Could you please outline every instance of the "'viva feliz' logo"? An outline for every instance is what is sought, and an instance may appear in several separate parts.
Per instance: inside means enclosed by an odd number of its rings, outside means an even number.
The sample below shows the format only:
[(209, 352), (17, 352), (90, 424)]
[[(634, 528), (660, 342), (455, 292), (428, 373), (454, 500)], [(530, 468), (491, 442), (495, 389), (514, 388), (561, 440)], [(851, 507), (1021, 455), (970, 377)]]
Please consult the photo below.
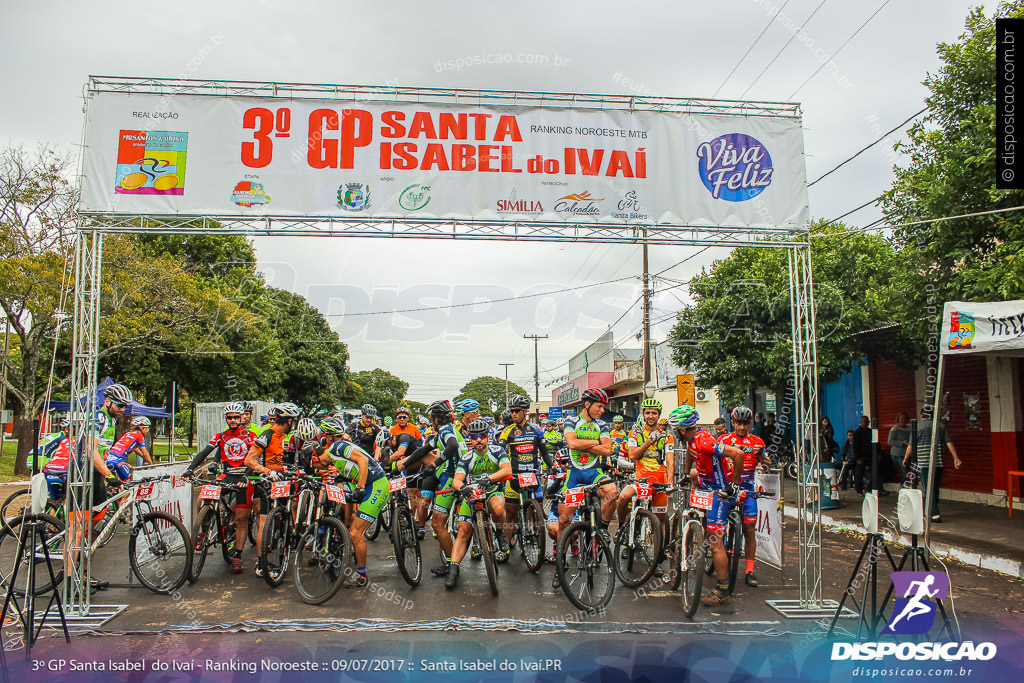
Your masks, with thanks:
[(697, 149), (699, 177), (714, 199), (736, 202), (749, 200), (763, 192), (771, 183), (773, 172), (772, 160), (767, 150), (757, 139), (742, 133), (733, 133), (720, 136), (710, 141), (701, 143)]

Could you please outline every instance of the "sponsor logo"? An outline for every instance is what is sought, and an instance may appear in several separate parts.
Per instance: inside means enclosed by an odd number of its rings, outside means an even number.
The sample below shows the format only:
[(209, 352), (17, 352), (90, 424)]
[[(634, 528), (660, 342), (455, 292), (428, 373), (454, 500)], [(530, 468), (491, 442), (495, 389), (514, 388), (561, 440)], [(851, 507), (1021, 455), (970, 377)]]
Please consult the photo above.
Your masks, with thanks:
[(365, 189), (363, 183), (350, 183), (339, 186), (337, 194), (338, 201), (337, 206), (343, 210), (352, 211), (361, 211), (371, 205), (370, 200), (371, 198), (369, 185), (365, 185)]
[(265, 193), (263, 185), (259, 182), (245, 181), (240, 181), (234, 188), (232, 192), (232, 200), (236, 205), (247, 207), (258, 206), (270, 203), (271, 197)]
[(975, 319), (973, 313), (957, 311), (953, 311), (951, 315), (951, 321), (950, 332), (948, 342), (948, 348), (961, 350), (970, 349), (975, 335)]
[(533, 444), (517, 444), (515, 447), (516, 451), (523, 453), (532, 453), (534, 449)]
[(753, 137), (740, 133), (725, 134), (699, 145), (696, 154), (698, 158), (698, 173), (702, 182), (715, 199), (736, 202), (745, 201), (757, 196), (771, 184), (773, 172), (771, 157), (763, 144)]
[(120, 130), (116, 158), (115, 181), (115, 192), (121, 194), (152, 195), (184, 195), (184, 189), (188, 132), (169, 131)]
[(617, 204), (617, 211), (612, 212), (612, 217), (627, 220), (649, 220), (649, 215), (641, 211), (640, 203), (636, 191), (628, 191)]
[(945, 598), (949, 587), (949, 578), (944, 572), (893, 572), (891, 576), (896, 597), (892, 617), (883, 633), (909, 635), (926, 633), (931, 629), (936, 611), (937, 602)]
[(832, 643), (831, 661), (848, 660), (880, 660), (888, 656), (895, 656), (900, 660), (932, 660), (955, 661), (964, 659), (974, 661), (985, 661), (993, 659), (998, 652), (995, 643), (985, 642), (976, 644), (972, 641), (956, 642), (905, 642), (901, 643), (886, 641), (857, 643), (841, 642)]
[(231, 462), (238, 462), (244, 459), (248, 452), (249, 447), (246, 441), (237, 437), (233, 437), (224, 442), (224, 456)]
[(499, 214), (507, 213), (520, 214), (542, 214), (544, 210), (541, 202), (536, 200), (520, 198), (514, 188), (505, 199), (499, 199), (496, 203), (496, 209)]
[(571, 194), (558, 198), (554, 206), (554, 210), (559, 214), (571, 216), (596, 216), (601, 214), (600, 209), (596, 203), (604, 200), (604, 198), (596, 198), (592, 197), (590, 192), (585, 191), (583, 192)]
[(410, 211), (416, 211), (425, 207), (429, 202), (431, 198), (430, 194), (431, 186), (418, 184), (414, 184), (407, 187), (400, 193), (398, 202), (401, 208)]

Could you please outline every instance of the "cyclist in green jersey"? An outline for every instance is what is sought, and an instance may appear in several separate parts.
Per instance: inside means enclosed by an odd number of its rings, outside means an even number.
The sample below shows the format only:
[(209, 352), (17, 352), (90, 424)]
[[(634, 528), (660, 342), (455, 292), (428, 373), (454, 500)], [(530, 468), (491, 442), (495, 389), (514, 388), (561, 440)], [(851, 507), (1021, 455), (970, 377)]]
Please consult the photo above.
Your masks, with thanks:
[(460, 421), (457, 427), (463, 438), (467, 437), (469, 425), (480, 417), (479, 402), (473, 399), (468, 398), (457, 402), (455, 406), (460, 416)]
[[(488, 509), (497, 528), (502, 529), (505, 523), (505, 513), (503, 489), (494, 484), (509, 478), (512, 473), (512, 466), (505, 448), (489, 443), (489, 425), (482, 420), (474, 420), (467, 428), (470, 450), (463, 455), (456, 468), (452, 486), (456, 490), (460, 490), (469, 483), (485, 488)], [(458, 534), (454, 543), (448, 575), (445, 584), (446, 589), (452, 589), (457, 585), (461, 562), (464, 558), (473, 534), (472, 515), (469, 504), (463, 501), (458, 510)]]

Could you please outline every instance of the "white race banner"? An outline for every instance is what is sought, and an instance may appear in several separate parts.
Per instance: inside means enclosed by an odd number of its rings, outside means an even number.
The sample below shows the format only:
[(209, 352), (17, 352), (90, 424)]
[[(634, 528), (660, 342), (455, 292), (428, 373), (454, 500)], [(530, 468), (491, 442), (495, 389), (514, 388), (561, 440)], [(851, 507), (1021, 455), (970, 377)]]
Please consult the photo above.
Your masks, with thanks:
[(88, 101), (82, 207), (89, 213), (169, 215), (327, 217), (351, 219), (444, 219), (701, 226), (800, 227), (809, 222), (801, 119), (797, 117), (414, 103), (92, 92)]
[(940, 353), (954, 355), (969, 353), (998, 352), (1009, 355), (1024, 355), (1024, 300), (997, 302), (946, 302), (943, 311), (943, 344)]
[[(132, 477), (133, 481), (141, 481), (140, 487), (152, 488), (146, 498), (152, 510), (164, 512), (182, 521), (187, 530), (191, 530), (192, 522), (192, 498), (193, 488), (191, 484), (180, 477), (188, 463), (180, 462), (153, 466), (135, 468)], [(147, 479), (169, 475), (173, 475), (171, 479), (147, 483)], [(140, 559), (147, 559), (148, 549), (139, 544)], [(164, 531), (168, 532), (168, 538), (178, 538), (177, 534), (171, 533), (169, 525)], [(137, 520), (132, 518), (133, 525)]]
[(757, 499), (758, 516), (755, 531), (757, 545), (756, 558), (761, 561), (778, 569), (782, 569), (782, 513), (780, 504), (781, 490), (781, 483), (779, 474), (771, 474), (755, 473), (755, 491), (774, 491), (775, 495), (771, 497), (761, 497)]

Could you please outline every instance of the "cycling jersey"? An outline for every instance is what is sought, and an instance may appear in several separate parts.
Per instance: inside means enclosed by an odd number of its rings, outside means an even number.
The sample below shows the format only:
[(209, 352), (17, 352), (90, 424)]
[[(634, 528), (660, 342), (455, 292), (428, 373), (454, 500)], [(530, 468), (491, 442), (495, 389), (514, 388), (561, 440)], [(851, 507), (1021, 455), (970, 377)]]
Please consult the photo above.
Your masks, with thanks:
[(375, 423), (364, 424), (361, 418), (352, 422), (346, 431), (350, 439), (364, 451), (368, 453), (372, 460), (375, 447), (375, 441), (380, 428)]
[(456, 469), (456, 473), (461, 472), (468, 477), (496, 473), (504, 463), (509, 462), (509, 454), (499, 446), (489, 443), (487, 450), (480, 454), (474, 449), (470, 449), (462, 455)]
[[(598, 441), (606, 437), (610, 438), (610, 434), (606, 424), (600, 420), (586, 421), (580, 416), (566, 422), (565, 429), (565, 434), (572, 432), (577, 439)], [(570, 460), (572, 469), (586, 470), (596, 467), (599, 463), (600, 458), (586, 451), (581, 451), (574, 449), (570, 449)]]
[(457, 466), (467, 452), (467, 446), (464, 439), (459, 431), (451, 424), (447, 424), (441, 426), (438, 432), (434, 437), (433, 442), (434, 447), (443, 454), (450, 439), (455, 438), (458, 444), (459, 453), (458, 458), (449, 459), (444, 464), (444, 472), (449, 478), (453, 477)]
[(378, 462), (364, 450), (353, 443), (348, 441), (340, 440), (333, 443), (327, 451), (338, 473), (336, 479), (348, 481), (354, 484), (358, 484), (359, 472), (359, 466), (354, 457), (354, 453), (360, 453), (368, 459), (367, 470), (367, 477), (364, 487), (368, 490), (377, 480), (385, 478), (384, 470)]
[(744, 459), (742, 476), (742, 480), (744, 484), (750, 483), (752, 486), (755, 470), (757, 466), (759, 457), (758, 452), (755, 452), (755, 447), (760, 446), (760, 452), (763, 452), (765, 445), (764, 441), (759, 437), (750, 433), (745, 437), (740, 437), (734, 432), (730, 432), (719, 438), (718, 441), (723, 444), (735, 447), (744, 452)]
[(107, 455), (107, 461), (116, 460), (126, 460), (129, 455), (138, 448), (145, 448), (145, 438), (141, 431), (136, 430), (122, 435), (113, 445), (110, 449)]
[(393, 425), (390, 429), (390, 432), (393, 436), (398, 437), (402, 435), (410, 435), (416, 442), (420, 442), (422, 440), (423, 436), (418, 427), (410, 422), (407, 421), (407, 423), (404, 429), (398, 424)]
[(539, 431), (533, 426), (528, 424), (521, 428), (514, 424), (505, 428), (499, 437), (499, 448), (506, 450), (512, 464), (513, 473), (526, 472), (539, 472), (541, 468), (541, 462), (549, 459), (546, 445)]
[(702, 487), (714, 489), (724, 489), (732, 479), (732, 461), (724, 456), (725, 444), (717, 442), (711, 434), (701, 428), (697, 432), (689, 444), (689, 448), (693, 453), (694, 461), (697, 469), (699, 482)]
[(69, 466), (70, 446), (70, 440), (62, 431), (48, 436), (47, 441), (43, 443), (39, 463), (41, 470), (47, 474), (66, 474)]
[[(116, 432), (116, 418), (110, 415), (106, 408), (100, 408), (95, 415), (95, 432), (97, 440), (97, 447), (101, 456), (105, 459), (106, 454), (114, 444)], [(84, 436), (79, 440), (76, 456), (79, 466), (83, 467), (87, 464), (83, 451), (83, 442)]]
[[(674, 446), (674, 438), (670, 435), (663, 432), (657, 442), (648, 447), (640, 459), (636, 461), (636, 473), (638, 478), (646, 478), (646, 474), (663, 474), (667, 472), (666, 464), (668, 456)], [(649, 429), (646, 425), (634, 427), (630, 432), (626, 441), (627, 447), (631, 449), (641, 446), (648, 440), (652, 431), (658, 431)]]
[(213, 436), (205, 447), (198, 453), (188, 469), (194, 469), (216, 450), (219, 454), (222, 469), (225, 474), (241, 475), (245, 474), (247, 469), (244, 464), (245, 458), (256, 437), (247, 427), (240, 426), (233, 430), (227, 429)]
[(554, 453), (562, 447), (563, 443), (562, 438), (562, 434), (556, 430), (553, 430), (544, 432), (543, 437), (549, 452), (550, 453)]
[(614, 429), (609, 432), (609, 436), (613, 442), (612, 456), (615, 456), (621, 453), (626, 458), (626, 452), (624, 446), (628, 437), (627, 431)]
[(251, 447), (261, 451), (260, 461), (262, 465), (269, 469), (279, 472), (284, 472), (283, 455), (284, 447), (283, 443), (284, 435), (278, 432), (273, 427), (267, 427), (262, 433), (253, 440)]

